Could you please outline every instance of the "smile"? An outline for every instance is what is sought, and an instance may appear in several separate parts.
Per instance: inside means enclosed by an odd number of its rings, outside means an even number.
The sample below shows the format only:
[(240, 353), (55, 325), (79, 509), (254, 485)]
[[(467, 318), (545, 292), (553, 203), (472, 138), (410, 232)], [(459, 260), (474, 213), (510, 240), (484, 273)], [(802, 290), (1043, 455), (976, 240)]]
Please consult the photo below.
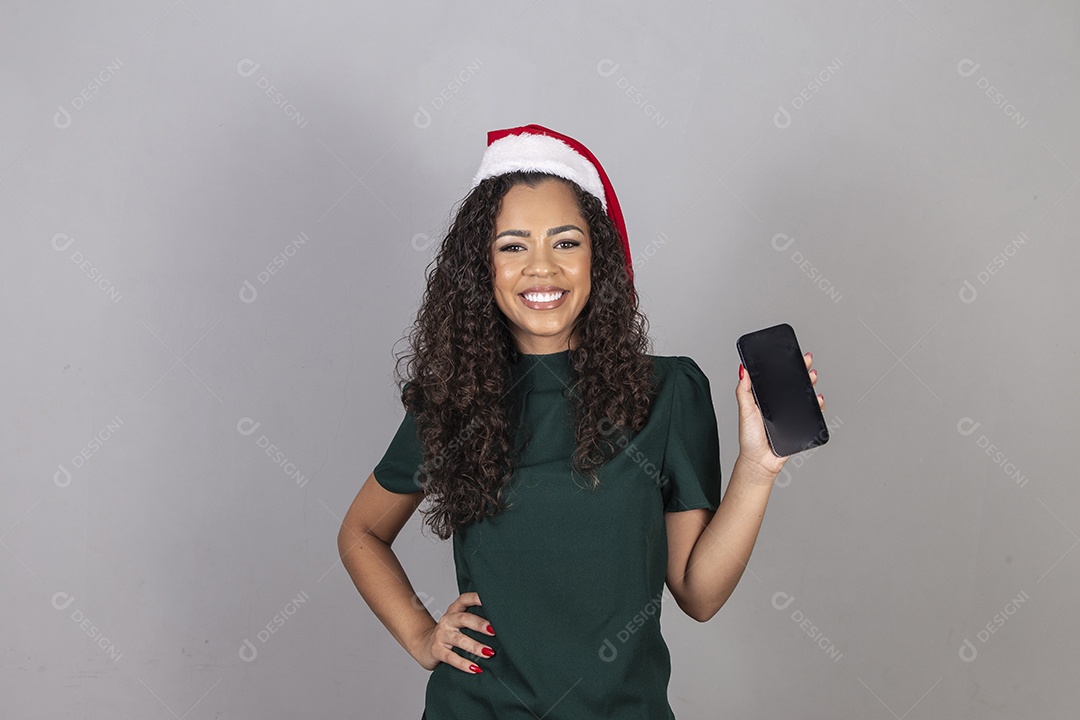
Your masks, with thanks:
[(538, 310), (555, 308), (563, 304), (565, 298), (569, 291), (557, 291), (553, 292), (547, 292), (525, 293), (519, 294), (526, 306)]

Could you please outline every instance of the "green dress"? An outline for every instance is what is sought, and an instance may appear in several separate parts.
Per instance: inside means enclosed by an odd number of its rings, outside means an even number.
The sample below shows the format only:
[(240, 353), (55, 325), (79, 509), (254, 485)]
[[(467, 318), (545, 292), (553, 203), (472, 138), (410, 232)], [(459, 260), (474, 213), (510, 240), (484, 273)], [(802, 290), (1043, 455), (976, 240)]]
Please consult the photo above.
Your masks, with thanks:
[[(552, 354), (520, 355), (513, 367), (512, 391), (520, 396), (519, 438), (531, 435), (510, 482), (507, 497), (516, 506), (457, 530), (452, 539), (459, 593), (476, 591), (483, 605), (468, 610), (490, 620), (494, 637), (465, 628), (461, 631), (496, 650), (492, 658), (454, 650), (484, 671), (473, 675), (441, 662), (429, 676), (425, 701), (426, 720), (674, 720), (667, 696), (671, 657), (659, 627), (668, 553), (664, 513), (701, 508), (718, 509), (721, 483), (718, 430), (708, 379), (692, 359), (680, 356), (653, 357), (658, 392), (647, 422), (599, 472), (600, 488), (593, 493), (580, 474), (570, 472), (575, 432), (569, 400), (564, 394), (570, 383), (570, 350)], [(407, 414), (373, 474), (389, 492), (417, 493), (422, 454), (413, 415)], [(680, 612), (670, 601), (668, 611)]]

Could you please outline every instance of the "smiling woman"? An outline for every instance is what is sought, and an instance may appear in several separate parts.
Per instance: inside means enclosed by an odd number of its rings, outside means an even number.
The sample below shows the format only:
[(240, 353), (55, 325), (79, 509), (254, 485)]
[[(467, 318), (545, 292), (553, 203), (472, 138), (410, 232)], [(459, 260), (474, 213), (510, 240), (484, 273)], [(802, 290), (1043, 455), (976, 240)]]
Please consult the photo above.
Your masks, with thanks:
[[(770, 452), (747, 376), (738, 383), (741, 449), (722, 505), (718, 430), (709, 380), (689, 356), (652, 356), (633, 281), (630, 249), (618, 202), (600, 164), (579, 142), (538, 125), (492, 132), (481, 165), (441, 247), (410, 337), (411, 352), (398, 359), (404, 417), (390, 445), (350, 507), (339, 535), (339, 551), (353, 581), (380, 621), (421, 666), (432, 671), (425, 696), (425, 718), (484, 720), (533, 716), (556, 720), (607, 718), (674, 719), (666, 696), (672, 663), (659, 626), (665, 582), (680, 609), (703, 623), (722, 606), (738, 582), (750, 554), (778, 466)], [(458, 595), (437, 621), (428, 613), (390, 547), (400, 530), (422, 504), (426, 523), (441, 539), (452, 537)]]
[(496, 235), (491, 249), (496, 303), (510, 324), (510, 331), (518, 348), (528, 354), (545, 354), (578, 347), (578, 337), (570, 337), (575, 322), (590, 296), (591, 245), (586, 222), (579, 208), (577, 197), (565, 181), (549, 178), (534, 183), (514, 185), (505, 195), (495, 223)]

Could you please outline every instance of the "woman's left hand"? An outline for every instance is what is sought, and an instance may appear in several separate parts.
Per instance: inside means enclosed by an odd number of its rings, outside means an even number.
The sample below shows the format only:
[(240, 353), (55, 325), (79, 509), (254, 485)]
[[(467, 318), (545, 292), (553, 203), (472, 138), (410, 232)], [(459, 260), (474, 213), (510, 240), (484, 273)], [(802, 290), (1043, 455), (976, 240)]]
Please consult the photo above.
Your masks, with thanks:
[[(739, 453), (740, 457), (774, 476), (780, 472), (789, 457), (777, 457), (772, 451), (765, 431), (764, 422), (754, 396), (749, 375), (740, 364), (741, 377), (735, 389), (739, 408)], [(806, 352), (803, 357), (813, 386), (817, 381), (817, 371), (811, 368), (813, 354)], [(824, 397), (819, 393), (817, 397), (820, 408), (824, 409)]]

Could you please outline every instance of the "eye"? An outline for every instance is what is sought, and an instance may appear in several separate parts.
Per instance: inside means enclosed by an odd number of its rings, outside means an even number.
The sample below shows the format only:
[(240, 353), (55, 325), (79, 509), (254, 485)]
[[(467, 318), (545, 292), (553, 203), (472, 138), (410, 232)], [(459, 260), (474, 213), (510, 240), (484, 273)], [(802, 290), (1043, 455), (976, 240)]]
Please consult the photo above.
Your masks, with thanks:
[[(499, 252), (505, 252), (512, 251), (516, 252), (517, 249), (526, 249), (524, 246), (518, 243), (509, 243), (499, 248)], [(555, 247), (563, 246), (564, 245), (573, 248), (581, 245), (580, 241), (569, 239), (557, 241)]]

